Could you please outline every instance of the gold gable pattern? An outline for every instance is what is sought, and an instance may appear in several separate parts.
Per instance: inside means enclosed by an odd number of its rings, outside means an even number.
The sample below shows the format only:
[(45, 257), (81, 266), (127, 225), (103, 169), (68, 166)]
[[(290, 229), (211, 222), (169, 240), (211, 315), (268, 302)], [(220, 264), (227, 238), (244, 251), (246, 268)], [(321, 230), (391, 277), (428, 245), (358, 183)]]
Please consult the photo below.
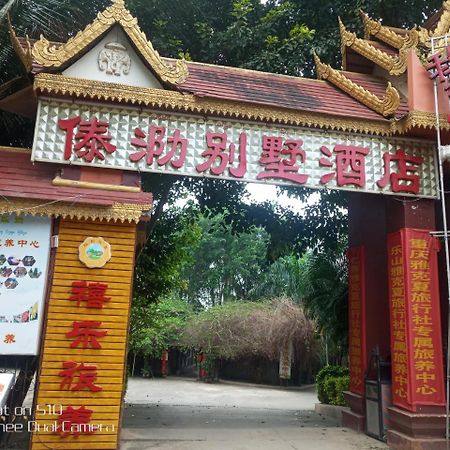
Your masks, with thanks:
[(112, 26), (119, 24), (145, 60), (161, 81), (174, 86), (182, 83), (186, 80), (188, 73), (187, 64), (179, 59), (174, 66), (169, 65), (164, 62), (144, 33), (139, 27), (137, 21), (126, 8), (123, 1), (116, 0), (105, 11), (98, 13), (97, 18), (82, 31), (62, 45), (56, 46), (42, 36), (32, 47), (32, 56), (36, 62), (46, 68), (60, 68), (73, 59), (82, 51), (107, 32)]

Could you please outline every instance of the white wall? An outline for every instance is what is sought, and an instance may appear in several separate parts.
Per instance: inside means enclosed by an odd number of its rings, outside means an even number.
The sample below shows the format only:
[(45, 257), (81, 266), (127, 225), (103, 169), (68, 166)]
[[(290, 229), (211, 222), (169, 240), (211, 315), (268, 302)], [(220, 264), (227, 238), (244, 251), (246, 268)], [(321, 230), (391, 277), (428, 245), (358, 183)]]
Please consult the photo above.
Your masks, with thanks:
[[(95, 47), (64, 71), (63, 75), (72, 77), (97, 81), (116, 83), (133, 86), (142, 87), (163, 89), (162, 85), (144, 64), (141, 59), (135, 51), (126, 35), (119, 26), (115, 26)], [(131, 65), (130, 72), (126, 75), (122, 70), (120, 75), (109, 74), (99, 69), (98, 59), (99, 53), (104, 49), (106, 43), (117, 42), (125, 46), (131, 59)]]

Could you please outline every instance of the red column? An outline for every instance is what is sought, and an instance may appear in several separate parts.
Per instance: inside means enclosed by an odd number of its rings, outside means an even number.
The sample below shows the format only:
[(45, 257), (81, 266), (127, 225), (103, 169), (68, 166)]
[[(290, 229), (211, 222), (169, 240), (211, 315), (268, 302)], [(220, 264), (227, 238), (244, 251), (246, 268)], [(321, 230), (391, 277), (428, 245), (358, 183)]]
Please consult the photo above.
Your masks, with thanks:
[(446, 275), (438, 273), (437, 257), (438, 243), (428, 234), (436, 229), (435, 201), (424, 199), (403, 199), (391, 198), (387, 200), (388, 249), (389, 290), (393, 392), (393, 406), (389, 408), (390, 428), (387, 435), (389, 447), (395, 450), (411, 449), (418, 450), (442, 450), (446, 448), (445, 439), (445, 420), (442, 349), (439, 285), (438, 277)]
[(424, 405), (444, 406), (445, 402), (440, 314), (437, 257), (439, 242), (428, 233), (430, 231), (405, 228), (388, 236), (388, 257), (392, 368), (392, 386), (393, 404), (410, 411), (418, 411)]
[(344, 426), (360, 431), (365, 431), (365, 400), (363, 386), (364, 373), (368, 363), (368, 355), (377, 346), (382, 357), (386, 359), (389, 353), (389, 310), (387, 286), (386, 247), (387, 222), (385, 198), (380, 195), (352, 193), (348, 195), (349, 223), (349, 243), (350, 249), (348, 253), (349, 265), (349, 346), (350, 390), (344, 394), (350, 410), (343, 411), (342, 417)]
[(365, 307), (365, 253), (363, 245), (349, 249), (347, 254), (348, 260), (349, 300), (349, 358), (350, 380), (350, 391), (355, 394), (364, 395), (364, 375), (367, 365), (367, 360), (365, 324), (366, 320)]
[(161, 362), (161, 372), (162, 376), (167, 376), (168, 374), (168, 357), (169, 353), (167, 350), (163, 350), (165, 351), (162, 351)]

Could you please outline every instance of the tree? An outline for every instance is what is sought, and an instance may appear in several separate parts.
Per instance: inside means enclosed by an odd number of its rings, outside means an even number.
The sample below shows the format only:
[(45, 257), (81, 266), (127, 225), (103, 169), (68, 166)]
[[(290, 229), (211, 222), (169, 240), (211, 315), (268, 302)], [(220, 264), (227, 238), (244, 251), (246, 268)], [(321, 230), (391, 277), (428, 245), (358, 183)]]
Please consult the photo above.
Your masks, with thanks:
[(191, 248), (196, 246), (201, 234), (201, 230), (191, 219), (191, 213), (189, 207), (183, 210), (172, 207), (156, 222), (148, 239), (138, 255), (135, 272), (134, 292), (136, 297), (149, 303), (153, 303), (172, 292), (186, 287), (181, 275), (184, 266), (193, 263), (191, 252)]
[[(322, 59), (336, 67), (340, 66), (341, 60), (339, 41), (340, 37), (338, 19), (340, 17), (348, 29), (355, 32), (362, 36), (362, 23), (359, 16), (361, 10), (367, 13), (376, 20), (382, 20), (384, 25), (396, 27), (407, 28), (423, 24), (425, 20), (433, 15), (443, 5), (443, 0), (342, 0), (338, 2), (331, 0), (326, 0), (319, 2), (312, 0), (290, 0), (301, 13), (302, 20), (310, 29), (315, 31), (313, 46)], [(305, 74), (312, 74), (314, 70), (310, 60)], [(269, 0), (269, 4), (278, 4), (280, 0)]]
[(314, 320), (317, 325), (317, 329), (330, 345), (330, 352), (340, 364), (343, 355), (345, 355), (347, 347), (348, 325), (348, 298), (347, 263), (342, 242), (339, 250), (329, 250), (315, 254), (311, 251), (306, 252), (302, 257), (292, 255), (280, 258), (272, 265), (266, 275), (266, 279), (258, 286), (253, 295), (268, 298), (275, 296), (285, 296), (303, 307), (308, 317)]
[(197, 221), (201, 234), (197, 245), (193, 249), (191, 255), (192, 264), (184, 267), (183, 276), (186, 281), (186, 289), (182, 291), (190, 303), (205, 306), (222, 305), (225, 301), (246, 299), (247, 294), (262, 278), (267, 253), (268, 235), (264, 229), (255, 227), (246, 232), (235, 233), (231, 224), (226, 224), (227, 212), (219, 214), (199, 215)]
[(156, 304), (150, 304), (144, 299), (140, 297), (134, 297), (132, 307), (130, 325), (129, 351), (135, 355), (139, 354), (143, 356), (150, 357), (159, 358), (162, 351), (166, 350), (170, 347), (175, 347), (180, 345), (180, 338), (182, 330), (186, 322), (192, 317), (193, 313), (192, 307), (184, 301), (173, 297), (164, 297)]
[(302, 303), (309, 316), (315, 319), (322, 334), (328, 337), (329, 341), (336, 344), (342, 356), (346, 352), (348, 333), (348, 290), (346, 257), (344, 252), (337, 253), (333, 251), (329, 251), (319, 254), (307, 253), (305, 257), (304, 270), (301, 275), (302, 293)]

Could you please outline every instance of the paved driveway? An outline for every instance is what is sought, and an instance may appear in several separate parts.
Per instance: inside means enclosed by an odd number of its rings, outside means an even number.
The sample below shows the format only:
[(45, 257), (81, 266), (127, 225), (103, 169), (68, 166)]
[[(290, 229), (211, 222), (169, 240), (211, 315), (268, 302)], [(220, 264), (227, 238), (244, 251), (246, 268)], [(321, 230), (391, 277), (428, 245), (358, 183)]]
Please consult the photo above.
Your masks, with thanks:
[(298, 390), (261, 387), (253, 385), (220, 383), (216, 384), (207, 384), (188, 379), (149, 379), (135, 378), (129, 380), (126, 398), (127, 405), (124, 414), (124, 428), (122, 432), (122, 450), (142, 450), (151, 449), (174, 450), (345, 450), (379, 450), (389, 448), (383, 443), (340, 427), (337, 421), (314, 413), (314, 405), (318, 400), (313, 386)]

